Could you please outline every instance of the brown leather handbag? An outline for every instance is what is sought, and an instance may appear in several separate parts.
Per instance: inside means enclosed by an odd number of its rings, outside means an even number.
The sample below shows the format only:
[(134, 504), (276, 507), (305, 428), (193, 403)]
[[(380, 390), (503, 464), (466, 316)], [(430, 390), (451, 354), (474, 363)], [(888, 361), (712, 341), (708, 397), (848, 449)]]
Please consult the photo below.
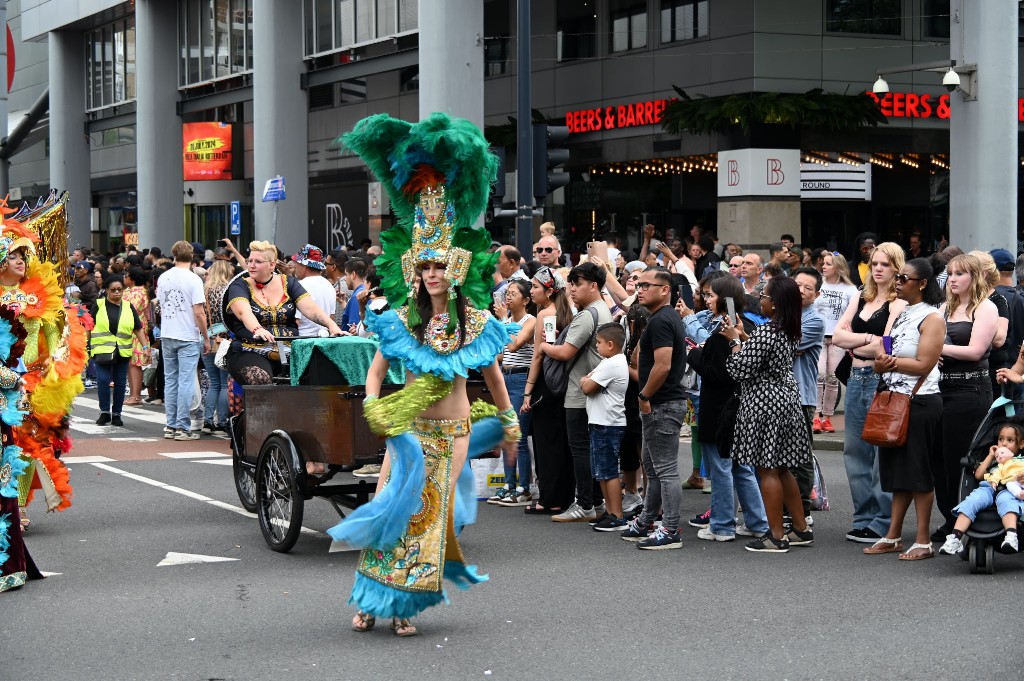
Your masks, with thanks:
[(866, 442), (875, 446), (891, 448), (903, 446), (906, 441), (912, 399), (923, 383), (925, 376), (921, 376), (910, 395), (887, 390), (876, 393), (866, 415), (861, 437)]

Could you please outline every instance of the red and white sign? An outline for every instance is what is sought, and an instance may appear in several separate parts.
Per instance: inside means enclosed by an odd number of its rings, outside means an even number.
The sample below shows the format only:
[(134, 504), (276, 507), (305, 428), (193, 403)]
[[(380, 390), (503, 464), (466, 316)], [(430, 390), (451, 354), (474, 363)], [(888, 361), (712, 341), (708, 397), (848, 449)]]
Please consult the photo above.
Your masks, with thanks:
[(793, 149), (743, 149), (718, 152), (718, 197), (747, 196), (784, 196), (799, 197), (801, 192), (800, 171), (800, 151)]
[(566, 124), (571, 133), (575, 134), (659, 124), (664, 113), (665, 107), (675, 99), (660, 99), (621, 105), (606, 106), (567, 112), (565, 116)]
[[(869, 91), (865, 93), (872, 97), (879, 105), (881, 112), (888, 118), (919, 118), (948, 120), (950, 116), (950, 94), (935, 95), (926, 93), (920, 94), (909, 92), (891, 92), (879, 95)], [(1017, 100), (1017, 114), (1019, 122), (1024, 122), (1024, 97)]]

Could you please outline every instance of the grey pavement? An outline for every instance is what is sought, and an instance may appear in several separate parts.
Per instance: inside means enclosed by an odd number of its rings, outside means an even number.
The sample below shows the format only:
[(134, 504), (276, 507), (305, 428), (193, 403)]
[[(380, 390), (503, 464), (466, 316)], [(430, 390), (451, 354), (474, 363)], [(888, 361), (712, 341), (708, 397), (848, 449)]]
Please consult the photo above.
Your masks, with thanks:
[[(593, 532), (586, 524), (561, 525), (511, 509), (480, 505), (479, 523), (463, 532), (463, 550), (492, 580), (467, 592), (450, 590), (451, 605), (430, 609), (416, 620), (421, 636), (398, 640), (381, 621), (373, 633), (351, 632), (352, 607), (346, 605), (356, 560), (355, 553), (330, 553), (327, 536), (304, 534), (289, 554), (274, 553), (264, 545), (256, 520), (224, 507), (237, 505), (229, 466), (201, 462), (223, 456), (224, 442), (205, 438), (197, 443), (132, 442), (129, 456), (104, 434), (75, 433), (83, 451), (108, 451), (113, 463), (73, 463), (74, 507), (61, 514), (43, 514), (37, 500), (27, 541), (40, 569), (60, 574), (1, 596), (2, 679), (331, 679), (876, 679), (1007, 678), (1018, 675), (1019, 597), (1024, 567), (1022, 556), (997, 556), (995, 576), (969, 575), (966, 563), (944, 556), (915, 563), (899, 562), (893, 555), (870, 557), (842, 537), (849, 527), (850, 501), (840, 452), (819, 451), (833, 510), (815, 513), (815, 545), (779, 556), (746, 552), (741, 544), (698, 541), (695, 528), (685, 528), (683, 550), (643, 552), (613, 534)], [(318, 533), (336, 523), (337, 515), (325, 501), (308, 501), (304, 525)], [(114, 437), (157, 438), (161, 425), (126, 416), (126, 431)], [(157, 566), (171, 552), (238, 559), (226, 562)], [(706, 510), (710, 496), (687, 490), (682, 498), (685, 518)], [(212, 454), (191, 459), (166, 456), (193, 447)], [(80, 406), (75, 416), (94, 420), (96, 410)], [(173, 486), (159, 488), (110, 469)]]

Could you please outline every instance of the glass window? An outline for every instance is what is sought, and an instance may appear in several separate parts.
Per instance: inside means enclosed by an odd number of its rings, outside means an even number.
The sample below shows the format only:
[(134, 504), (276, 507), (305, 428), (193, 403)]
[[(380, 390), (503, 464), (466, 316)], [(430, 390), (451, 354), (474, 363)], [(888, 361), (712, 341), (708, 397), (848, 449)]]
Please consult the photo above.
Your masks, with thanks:
[(708, 36), (708, 0), (662, 0), (661, 7), (661, 41), (664, 44), (678, 41), (689, 40)]
[(233, 74), (246, 70), (245, 54), (246, 50), (245, 38), (246, 18), (246, 0), (232, 0), (231, 25), (231, 67)]
[(356, 23), (355, 18), (355, 0), (340, 0), (337, 10), (337, 34), (338, 40), (335, 46), (339, 48), (354, 44), (356, 40), (355, 27)]
[(316, 31), (315, 52), (322, 52), (330, 51), (333, 47), (334, 39), (332, 29), (333, 24), (332, 11), (333, 0), (315, 0), (315, 23)]
[(418, 28), (418, 0), (398, 0), (398, 12), (399, 14), (398, 27), (399, 32), (411, 31)]
[(186, 83), (195, 83), (200, 81), (200, 52), (199, 37), (200, 33), (199, 29), (200, 23), (200, 0), (189, 0), (188, 5), (188, 15), (186, 27), (186, 34), (189, 56), (189, 63)]
[(215, 18), (216, 30), (216, 77), (225, 77), (231, 75), (231, 37), (232, 33), (230, 21), (231, 15), (231, 0), (216, 0), (216, 14)]
[(826, 31), (834, 32), (902, 36), (902, 0), (826, 0)]
[(398, 33), (398, 4), (393, 0), (377, 0), (376, 7), (376, 32), (379, 37), (384, 37)]
[(246, 0), (246, 70), (252, 71), (253, 67), (253, 0)]
[(126, 56), (125, 61), (125, 96), (126, 100), (131, 100), (135, 99), (137, 95), (136, 82), (136, 53), (135, 30), (135, 21), (134, 17), (130, 17), (127, 21), (126, 25), (125, 40)]
[[(180, 86), (184, 87), (249, 71), (252, 67), (252, 0), (182, 0), (179, 21), (179, 43), (181, 58)], [(134, 35), (134, 18), (128, 23)], [(130, 48), (134, 56), (134, 43)]]
[(344, 80), (339, 83), (339, 100), (341, 104), (364, 102), (367, 98), (367, 86), (365, 78)]
[(594, 0), (559, 0), (556, 9), (556, 48), (558, 61), (568, 61), (596, 57), (596, 27), (597, 19)]
[(374, 8), (372, 0), (359, 0), (356, 4), (356, 41), (360, 43), (370, 41), (375, 37), (374, 20), (373, 14)]
[(647, 5), (646, 0), (611, 0), (609, 4), (609, 10), (611, 34), (610, 47), (612, 53), (641, 48), (647, 46)]
[(400, 92), (411, 92), (419, 90), (419, 66), (404, 67), (400, 72)]
[(950, 39), (950, 0), (923, 0), (922, 11), (922, 37), (931, 38)]
[(102, 105), (107, 106), (114, 103), (114, 63), (113, 40), (113, 27), (109, 26), (101, 29), (103, 50), (102, 73)]
[(214, 67), (215, 47), (215, 33), (214, 26), (215, 0), (201, 0), (200, 29), (201, 57), (201, 76), (203, 80), (210, 80), (216, 76)]
[(484, 3), (484, 60), (485, 76), (492, 76), (507, 73), (509, 56), (511, 25), (511, 5), (510, 0), (490, 0)]
[(315, 53), (315, 13), (313, 9), (314, 0), (303, 0), (303, 15), (304, 37), (304, 54), (309, 55)]
[(124, 84), (125, 70), (124, 58), (126, 54), (124, 26), (123, 22), (118, 22), (114, 27), (114, 66), (115, 70), (114, 77), (114, 90), (112, 102), (124, 101), (125, 83)]

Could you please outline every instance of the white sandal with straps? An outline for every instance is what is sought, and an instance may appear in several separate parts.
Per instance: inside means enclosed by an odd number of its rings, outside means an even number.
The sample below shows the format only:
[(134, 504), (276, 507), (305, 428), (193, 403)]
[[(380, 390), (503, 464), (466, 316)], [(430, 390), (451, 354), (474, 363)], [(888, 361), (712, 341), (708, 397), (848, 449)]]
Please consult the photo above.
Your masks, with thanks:
[(875, 542), (872, 546), (863, 549), (863, 553), (869, 555), (874, 555), (892, 553), (897, 553), (903, 551), (903, 543), (902, 538), (897, 538), (891, 539), (883, 537)]

